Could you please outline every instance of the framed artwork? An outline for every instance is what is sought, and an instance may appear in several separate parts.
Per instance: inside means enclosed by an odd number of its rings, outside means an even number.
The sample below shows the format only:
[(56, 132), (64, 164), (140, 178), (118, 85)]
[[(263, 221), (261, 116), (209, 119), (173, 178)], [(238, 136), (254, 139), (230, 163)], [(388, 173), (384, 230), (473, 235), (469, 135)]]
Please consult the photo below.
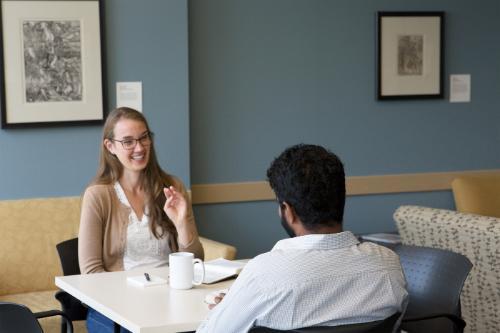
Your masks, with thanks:
[(76, 0), (44, 1), (0, 0), (1, 21), (0, 48), (0, 65), (2, 72), (0, 76), (1, 112), (1, 128), (12, 128), (69, 125), (97, 124), (103, 122), (105, 115), (105, 82), (103, 58), (103, 39), (102, 4), (101, 0), (80, 1)]
[(444, 12), (377, 12), (377, 77), (378, 82), (377, 95), (378, 100), (399, 99), (434, 98), (443, 98), (443, 78)]

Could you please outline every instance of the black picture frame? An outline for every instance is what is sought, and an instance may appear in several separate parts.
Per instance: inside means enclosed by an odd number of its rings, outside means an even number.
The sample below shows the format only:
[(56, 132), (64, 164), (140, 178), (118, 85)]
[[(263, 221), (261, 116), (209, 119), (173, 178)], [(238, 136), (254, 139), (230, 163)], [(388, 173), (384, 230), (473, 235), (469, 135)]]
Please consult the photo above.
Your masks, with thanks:
[(0, 68), (2, 72), (0, 76), (0, 93), (1, 125), (2, 129), (40, 127), (87, 125), (103, 124), (105, 118), (107, 101), (106, 90), (104, 35), (104, 6), (102, 0), (54, 0), (50, 1), (0, 0)]
[(440, 99), (444, 97), (444, 29), (445, 13), (441, 11), (406, 11), (402, 12), (380, 11), (377, 15), (377, 100), (417, 99)]

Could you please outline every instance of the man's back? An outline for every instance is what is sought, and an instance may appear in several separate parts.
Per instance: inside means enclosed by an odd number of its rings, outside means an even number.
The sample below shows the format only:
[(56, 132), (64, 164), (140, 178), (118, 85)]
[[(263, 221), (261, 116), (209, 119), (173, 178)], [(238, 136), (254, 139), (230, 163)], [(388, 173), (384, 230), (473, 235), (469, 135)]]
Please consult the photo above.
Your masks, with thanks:
[(407, 296), (404, 277), (397, 255), (388, 249), (371, 243), (359, 243), (353, 234), (349, 232), (330, 234), (312, 234), (279, 241), (272, 251), (261, 255), (249, 262), (222, 302), (211, 313), (208, 321), (200, 327), (200, 331), (213, 332), (245, 332), (254, 325), (264, 326), (283, 330), (318, 325), (330, 326), (379, 320), (388, 317), (396, 312), (402, 312), (406, 306)]

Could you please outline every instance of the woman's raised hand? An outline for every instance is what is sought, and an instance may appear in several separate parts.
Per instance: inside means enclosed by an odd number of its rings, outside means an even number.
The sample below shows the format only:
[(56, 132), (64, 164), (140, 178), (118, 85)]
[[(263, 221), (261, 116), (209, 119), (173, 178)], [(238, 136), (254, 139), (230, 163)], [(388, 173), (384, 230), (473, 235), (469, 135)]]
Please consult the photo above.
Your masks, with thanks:
[(166, 201), (164, 206), (164, 210), (167, 215), (174, 224), (177, 229), (184, 223), (186, 223), (186, 220), (188, 208), (188, 204), (186, 198), (172, 186), (164, 188), (164, 193), (166, 197)]

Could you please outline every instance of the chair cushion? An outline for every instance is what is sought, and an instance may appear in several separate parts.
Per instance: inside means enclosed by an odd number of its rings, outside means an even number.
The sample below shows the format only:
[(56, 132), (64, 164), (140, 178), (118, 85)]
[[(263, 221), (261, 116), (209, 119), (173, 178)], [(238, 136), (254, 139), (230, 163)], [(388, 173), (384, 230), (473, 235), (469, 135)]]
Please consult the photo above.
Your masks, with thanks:
[(80, 197), (65, 197), (63, 198), (52, 198), (21, 200), (0, 200), (0, 266), (2, 270), (0, 277), (0, 295), (14, 294), (55, 289), (54, 277), (62, 274), (59, 260), (56, 250), (56, 244), (68, 239), (76, 237), (78, 233), (80, 209)]
[(484, 175), (475, 175), (473, 176), (464, 176), (454, 179), (452, 183), (452, 189), (455, 201), (456, 207), (459, 212), (477, 214), (487, 216), (500, 217), (500, 176)]
[(200, 237), (200, 241), (204, 249), (205, 257), (205, 261), (206, 261), (222, 257), (226, 259), (231, 260), (235, 259), (236, 255), (236, 248), (233, 246), (215, 241), (207, 238)]
[[(54, 297), (56, 290), (49, 290), (51, 291), (46, 291), (23, 293), (18, 294), (2, 295), (0, 297), (0, 301), (11, 302), (25, 305), (33, 312), (37, 312), (56, 309), (61, 310), (60, 304)], [(42, 318), (39, 321), (43, 329), (44, 333), (61, 333), (61, 319), (58, 315), (54, 317)], [(87, 333), (85, 325), (85, 321), (72, 322), (75, 328), (74, 333)]]

